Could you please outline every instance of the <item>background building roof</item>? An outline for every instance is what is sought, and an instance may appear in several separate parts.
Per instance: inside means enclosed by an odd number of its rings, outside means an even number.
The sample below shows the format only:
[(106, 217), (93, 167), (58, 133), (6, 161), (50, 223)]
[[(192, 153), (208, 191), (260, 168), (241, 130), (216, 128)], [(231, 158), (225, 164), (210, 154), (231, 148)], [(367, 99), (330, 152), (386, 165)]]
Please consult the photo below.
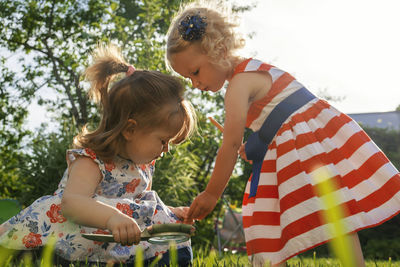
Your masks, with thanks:
[(365, 113), (347, 114), (362, 126), (364, 126), (376, 128), (385, 128), (400, 131), (400, 111), (394, 111), (390, 112), (383, 112)]

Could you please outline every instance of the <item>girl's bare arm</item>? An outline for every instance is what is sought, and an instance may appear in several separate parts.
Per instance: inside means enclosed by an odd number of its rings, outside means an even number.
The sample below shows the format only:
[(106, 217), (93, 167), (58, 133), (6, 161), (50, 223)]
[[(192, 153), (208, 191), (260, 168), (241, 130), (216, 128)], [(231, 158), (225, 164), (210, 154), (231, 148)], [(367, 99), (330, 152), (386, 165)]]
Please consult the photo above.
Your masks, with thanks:
[(70, 172), (66, 187), (63, 195), (61, 208), (64, 215), (79, 224), (92, 227), (96, 227), (106, 229), (106, 223), (112, 214), (119, 212), (117, 209), (100, 202), (92, 198), (98, 185), (102, 178), (98, 165), (91, 159), (86, 157), (79, 157), (70, 167)]
[(98, 165), (89, 158), (85, 157), (80, 157), (70, 166), (70, 170), (69, 176), (62, 200), (61, 207), (62, 214), (78, 224), (96, 228), (107, 229), (111, 231), (116, 241), (125, 244), (140, 243), (140, 230), (135, 220), (119, 211), (119, 210), (111, 206), (101, 202), (93, 198), (96, 189), (102, 178)]
[(223, 142), (217, 154), (214, 170), (205, 191), (200, 194), (193, 202), (187, 217), (189, 219), (193, 218), (197, 219), (201, 219), (211, 212), (226, 186), (230, 178), (238, 156), (238, 151), (242, 143), (243, 135), (247, 116), (247, 112), (253, 98), (258, 94), (259, 90), (263, 90), (266, 94), (270, 87), (266, 80), (268, 80), (265, 75), (257, 73), (243, 73), (237, 75), (231, 80), (225, 96), (225, 108), (226, 116), (224, 128)]

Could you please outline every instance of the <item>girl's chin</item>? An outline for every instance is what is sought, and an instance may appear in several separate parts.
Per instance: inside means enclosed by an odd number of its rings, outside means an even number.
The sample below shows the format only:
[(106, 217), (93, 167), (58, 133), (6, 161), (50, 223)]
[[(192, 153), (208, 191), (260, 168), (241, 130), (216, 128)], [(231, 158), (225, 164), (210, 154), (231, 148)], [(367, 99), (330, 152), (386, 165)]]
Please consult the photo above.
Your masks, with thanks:
[(163, 153), (162, 154), (157, 156), (152, 159), (145, 160), (141, 160), (137, 162), (134, 163), (138, 164), (149, 164), (156, 160), (160, 159), (162, 157)]
[(151, 162), (155, 160), (157, 160), (161, 158), (161, 156), (157, 156), (159, 157), (155, 157), (153, 160), (149, 161)]
[(223, 88), (221, 87), (219, 88), (208, 88), (208, 91), (211, 92), (215, 93), (221, 90)]

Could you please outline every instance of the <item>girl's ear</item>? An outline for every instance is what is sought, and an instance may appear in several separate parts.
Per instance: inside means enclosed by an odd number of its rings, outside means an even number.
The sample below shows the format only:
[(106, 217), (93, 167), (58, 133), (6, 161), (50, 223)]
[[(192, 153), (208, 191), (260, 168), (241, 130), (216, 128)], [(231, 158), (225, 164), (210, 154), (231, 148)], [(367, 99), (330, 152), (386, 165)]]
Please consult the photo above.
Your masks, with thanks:
[(135, 120), (133, 119), (128, 119), (128, 120), (127, 124), (125, 128), (122, 132), (122, 134), (126, 140), (131, 140), (137, 124)]
[(223, 55), (222, 55), (224, 59), (227, 59), (228, 57), (228, 50), (226, 46), (224, 44), (223, 48), (223, 52), (222, 50)]

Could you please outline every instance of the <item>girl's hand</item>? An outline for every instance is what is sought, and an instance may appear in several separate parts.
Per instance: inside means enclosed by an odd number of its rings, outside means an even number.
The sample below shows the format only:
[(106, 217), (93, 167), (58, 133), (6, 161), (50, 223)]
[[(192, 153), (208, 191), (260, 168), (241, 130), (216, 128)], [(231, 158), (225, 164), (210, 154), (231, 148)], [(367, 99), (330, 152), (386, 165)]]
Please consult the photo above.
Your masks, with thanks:
[(199, 220), (204, 219), (214, 208), (218, 199), (213, 195), (207, 192), (208, 191), (203, 191), (196, 197), (191, 205), (188, 213), (185, 219), (185, 221), (189, 221), (194, 219)]
[(140, 243), (141, 237), (141, 231), (138, 225), (134, 219), (120, 212), (116, 212), (107, 220), (106, 227), (111, 231), (115, 241), (124, 245), (130, 245), (134, 244), (136, 245)]
[(182, 221), (187, 224), (193, 224), (194, 222), (194, 220), (185, 220), (187, 216), (189, 209), (189, 207), (170, 207), (169, 205), (170, 210)]
[(248, 160), (245, 152), (245, 147), (246, 143), (247, 142), (243, 143), (240, 147), (238, 151), (238, 153), (242, 159), (251, 164), (252, 164), (252, 160)]

